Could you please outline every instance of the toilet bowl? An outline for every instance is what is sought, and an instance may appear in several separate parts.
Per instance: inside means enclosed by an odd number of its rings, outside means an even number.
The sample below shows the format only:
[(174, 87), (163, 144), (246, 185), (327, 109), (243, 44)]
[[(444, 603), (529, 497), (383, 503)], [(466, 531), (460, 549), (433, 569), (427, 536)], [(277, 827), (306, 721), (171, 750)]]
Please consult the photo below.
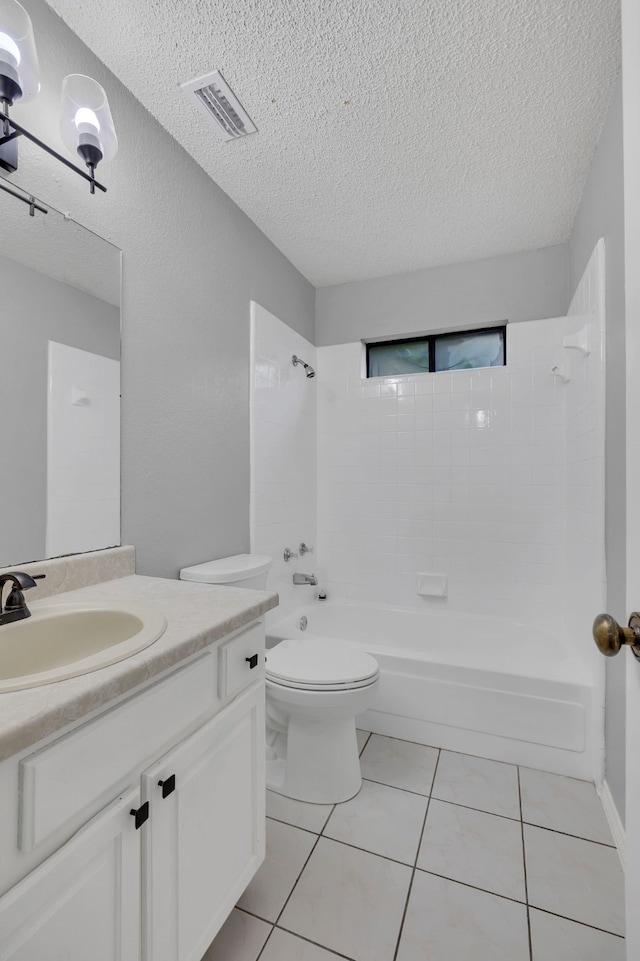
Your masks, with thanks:
[(353, 646), (331, 639), (315, 638), (307, 640), (284, 640), (268, 652), (266, 668), (267, 758), (267, 788), (285, 796), (313, 803), (335, 803), (347, 800), (357, 794), (362, 784), (354, 718), (372, 705), (379, 683), (378, 665), (374, 658)]
[[(313, 803), (338, 803), (356, 795), (362, 785), (354, 717), (370, 707), (379, 684), (378, 664), (372, 656), (352, 645), (332, 639), (284, 640), (266, 653), (267, 788), (285, 796)], [(271, 558), (261, 555), (243, 554), (199, 564), (180, 571), (181, 579), (201, 583), (217, 584), (254, 589), (265, 589)]]

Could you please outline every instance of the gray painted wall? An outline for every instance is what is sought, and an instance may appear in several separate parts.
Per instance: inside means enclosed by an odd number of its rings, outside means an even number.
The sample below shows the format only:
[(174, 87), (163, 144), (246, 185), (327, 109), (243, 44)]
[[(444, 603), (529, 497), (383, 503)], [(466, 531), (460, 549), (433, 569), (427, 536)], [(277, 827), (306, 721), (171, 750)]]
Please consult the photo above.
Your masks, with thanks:
[[(621, 81), (619, 80), (613, 93), (609, 109), (576, 218), (568, 247), (569, 291), (575, 289), (597, 240), (604, 236), (606, 247), (606, 321), (607, 326), (606, 425), (606, 557), (608, 588), (607, 610), (622, 623), (626, 623), (628, 613), (625, 608), (625, 553), (626, 549), (625, 482), (625, 348), (624, 243), (622, 106)], [(625, 787), (625, 657), (621, 656), (606, 662), (606, 702), (605, 725), (606, 749), (606, 777), (619, 813), (624, 817)]]
[[(122, 362), (123, 404), (122, 408), (123, 542), (136, 545), (139, 573), (175, 577), (180, 567), (214, 557), (245, 551), (249, 546), (249, 302), (254, 299), (312, 341), (314, 337), (314, 288), (219, 188), (41, 0), (23, 0), (33, 19), (41, 66), (43, 90), (38, 99), (16, 111), (16, 118), (65, 153), (59, 134), (57, 102), (62, 78), (71, 71), (93, 75), (107, 90), (120, 144), (118, 157), (98, 173), (110, 192), (91, 198), (85, 184), (29, 144), (21, 145), (22, 165), (15, 179), (123, 249)], [(238, 145), (214, 143), (212, 149), (233, 150)]]
[(559, 316), (566, 312), (566, 246), (555, 246), (547, 248), (341, 285), (319, 288), (316, 292), (316, 342), (318, 346), (349, 342), (393, 334), (407, 334), (473, 324), (487, 324), (502, 320), (521, 321)]
[(0, 535), (0, 567), (45, 558), (47, 451), (47, 393), (48, 341), (52, 340), (118, 360), (120, 343), (120, 314), (117, 308), (0, 255), (0, 286), (2, 290), (1, 335), (1, 403), (4, 414), (2, 426), (3, 455), (0, 459), (0, 496), (4, 506)]

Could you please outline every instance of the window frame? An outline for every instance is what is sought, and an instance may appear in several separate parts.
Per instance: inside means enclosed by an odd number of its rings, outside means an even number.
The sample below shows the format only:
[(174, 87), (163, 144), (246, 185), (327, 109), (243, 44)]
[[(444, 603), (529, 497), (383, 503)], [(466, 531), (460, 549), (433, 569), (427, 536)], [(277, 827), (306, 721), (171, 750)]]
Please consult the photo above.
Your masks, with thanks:
[[(487, 327), (449, 330), (408, 337), (380, 340), (366, 341), (366, 379), (373, 379), (385, 377), (413, 376), (425, 374), (455, 373), (457, 369), (441, 370), (435, 370), (436, 341), (449, 339), (467, 334), (471, 335), (502, 332), (504, 364), (499, 366), (507, 367), (507, 322), (500, 324), (495, 324)], [(428, 345), (429, 371), (397, 374), (370, 375), (370, 348), (381, 346), (394, 346), (409, 343), (424, 343)], [(460, 371), (491, 369), (490, 367), (474, 367), (472, 368), (459, 368)]]

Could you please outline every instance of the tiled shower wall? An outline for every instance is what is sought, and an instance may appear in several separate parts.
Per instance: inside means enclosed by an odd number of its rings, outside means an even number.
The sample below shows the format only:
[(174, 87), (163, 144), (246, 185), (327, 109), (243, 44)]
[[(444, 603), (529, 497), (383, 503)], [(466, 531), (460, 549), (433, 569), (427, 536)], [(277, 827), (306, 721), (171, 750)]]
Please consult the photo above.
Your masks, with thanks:
[[(362, 344), (319, 348), (319, 523), (323, 569), (331, 575), (327, 588), (333, 596), (350, 600), (379, 601), (422, 610), (432, 608), (511, 616), (559, 612), (564, 536), (564, 392), (549, 373), (552, 353), (559, 334), (557, 322), (518, 323), (507, 330), (508, 367), (361, 380)], [(420, 597), (417, 592), (419, 573), (442, 573), (448, 576), (448, 597)]]
[[(443, 609), (524, 619), (556, 628), (567, 610), (567, 573), (576, 582), (575, 562), (594, 517), (603, 510), (603, 489), (593, 483), (585, 496), (583, 470), (593, 471), (594, 463), (578, 465), (586, 456), (598, 458), (597, 437), (583, 438), (601, 404), (594, 381), (603, 376), (600, 354), (585, 367), (583, 356), (562, 346), (565, 333), (577, 323), (558, 318), (510, 325), (507, 331), (507, 367), (363, 380), (363, 346), (359, 343), (318, 348), (318, 523), (323, 584), (335, 599), (384, 603), (422, 610)], [(419, 573), (447, 574), (448, 597), (424, 597), (417, 593)], [(579, 577), (588, 574), (587, 591), (600, 576), (582, 556)], [(569, 383), (551, 374), (551, 367), (572, 364)]]
[[(572, 304), (570, 317), (508, 325), (507, 367), (363, 380), (363, 345), (358, 343), (317, 348), (256, 304), (253, 309), (252, 462), (252, 550), (269, 554), (275, 560), (268, 585), (281, 593), (281, 606), (275, 617), (308, 602), (314, 589), (292, 587), (293, 570), (315, 571), (333, 599), (387, 604), (421, 610), (445, 610), (510, 617), (568, 631), (585, 655), (600, 667), (589, 624), (604, 602), (604, 505), (603, 242), (595, 250)], [(446, 598), (418, 595), (420, 573), (446, 574), (449, 589)], [(301, 561), (282, 562), (282, 551), (304, 540), (316, 545), (317, 552)], [(587, 324), (590, 354), (563, 346), (564, 337)], [(319, 370), (313, 381), (291, 365), (291, 353), (299, 353)], [(567, 378), (552, 375), (554, 367)]]
[(302, 367), (292, 365), (292, 354), (300, 356), (312, 366), (316, 365), (316, 348), (304, 338), (256, 303), (252, 303), (251, 330), (252, 372), (251, 395), (251, 551), (271, 556), (273, 562), (268, 579), (268, 588), (280, 594), (280, 607), (268, 617), (276, 620), (314, 597), (314, 589), (306, 586), (293, 587), (292, 574), (296, 571), (313, 572), (317, 564), (316, 553), (284, 563), (283, 556), (285, 546), (296, 552), (300, 541), (316, 548), (317, 459), (316, 452), (316, 399), (317, 379), (308, 379)]

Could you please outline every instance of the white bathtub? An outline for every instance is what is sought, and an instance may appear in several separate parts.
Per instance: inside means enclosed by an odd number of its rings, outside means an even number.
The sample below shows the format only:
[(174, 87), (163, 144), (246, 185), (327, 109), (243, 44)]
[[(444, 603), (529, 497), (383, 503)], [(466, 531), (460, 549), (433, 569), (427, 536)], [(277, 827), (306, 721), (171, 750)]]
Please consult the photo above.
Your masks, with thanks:
[[(381, 671), (380, 691), (374, 708), (358, 719), (359, 727), (379, 733), (573, 776), (600, 780), (602, 717), (598, 686), (565, 640), (526, 625), (495, 618), (430, 614), (372, 606), (316, 601), (268, 628), (268, 647), (285, 638), (326, 637), (342, 639), (365, 649), (377, 658)], [(301, 616), (307, 616), (307, 630), (300, 631)]]

